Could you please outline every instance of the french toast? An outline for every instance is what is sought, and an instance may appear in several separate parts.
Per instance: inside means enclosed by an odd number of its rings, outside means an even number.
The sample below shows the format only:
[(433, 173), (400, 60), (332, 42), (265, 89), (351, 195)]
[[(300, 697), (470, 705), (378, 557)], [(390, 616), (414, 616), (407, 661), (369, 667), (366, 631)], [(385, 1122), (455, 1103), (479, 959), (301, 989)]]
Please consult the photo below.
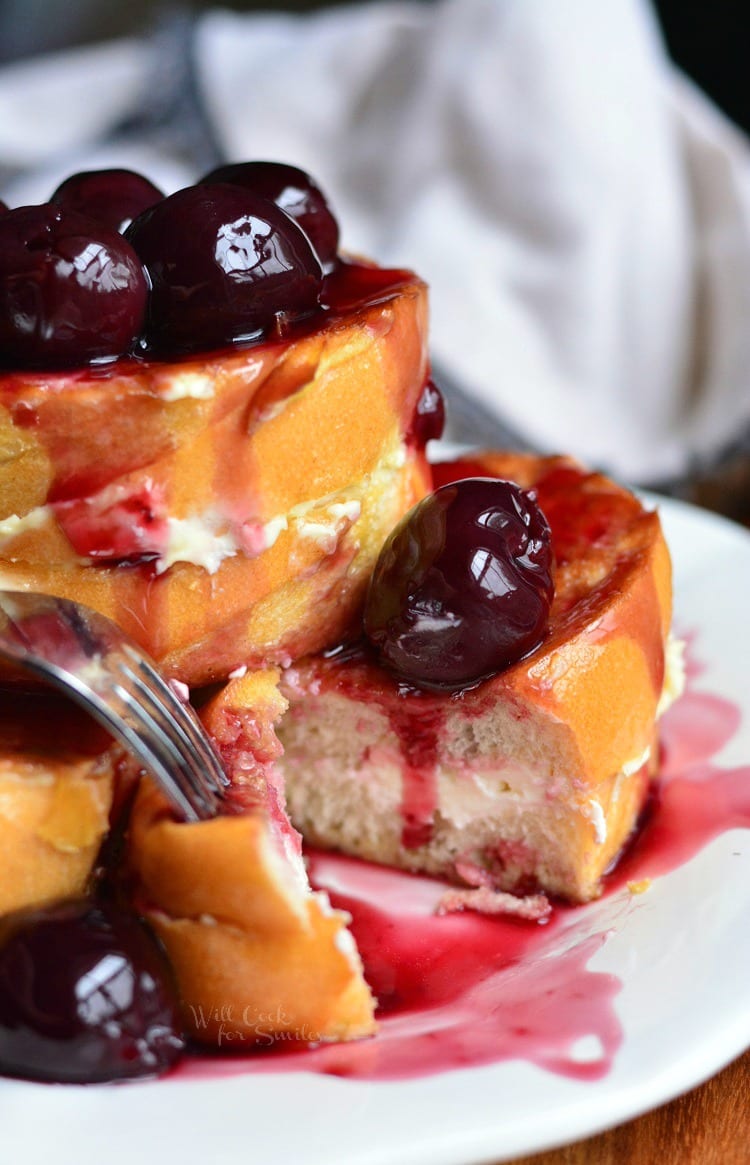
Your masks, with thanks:
[[(6, 212), (0, 222), (0, 324), (23, 359), (0, 373), (0, 586), (73, 598), (113, 618), (158, 661), (167, 676), (189, 686), (231, 780), (222, 814), (198, 825), (181, 822), (146, 777), (132, 802), (121, 891), (160, 938), (176, 976), (183, 1027), (196, 1041), (250, 1046), (288, 1036), (312, 1042), (363, 1037), (375, 1031), (373, 1000), (345, 916), (307, 882), (300, 839), (459, 884), (445, 908), (508, 909), (507, 892), (526, 898), (530, 918), (546, 893), (579, 903), (592, 899), (636, 824), (657, 762), (657, 718), (678, 684), (670, 664), (671, 567), (658, 518), (626, 490), (564, 458), (490, 452), (429, 469), (423, 445), (440, 432), (427, 361), (426, 289), (417, 276), (336, 257), (338, 231), (316, 187), (302, 175), (307, 226), (298, 227), (264, 196), (239, 192), (231, 168), (166, 200), (146, 189), (148, 204), (119, 240), (52, 207)], [(432, 488), (473, 477), (511, 480), (537, 506), (548, 589), (521, 654), (443, 692), (391, 673), (360, 640), (368, 590), (388, 535)], [(72, 740), (68, 730), (39, 745), (19, 709), (26, 696), (13, 692), (0, 700), (0, 839), (3, 843), (0, 913), (83, 892), (106, 829), (121, 755), (105, 741)], [(116, 309), (104, 362), (83, 286), (64, 290), (70, 315), (49, 353), (5, 305), (17, 282), (13, 216), (20, 233), (81, 231), (131, 264), (131, 286)], [(190, 251), (210, 212), (229, 265), (203, 279), (211, 253)], [(238, 167), (243, 180), (277, 182), (276, 163)], [(189, 295), (175, 273), (187, 251)], [(85, 316), (85, 328), (70, 346), (72, 316)], [(321, 233), (326, 249), (317, 255), (307, 230)]]
[(377, 289), (352, 306), (320, 313), (313, 326), (294, 338), (177, 362), (121, 361), (110, 367), (63, 373), (0, 373), (0, 580), (7, 589), (35, 590), (77, 600), (116, 620), (173, 676), (193, 686), (224, 678), (239, 664), (262, 666), (318, 650), (337, 639), (357, 614), (380, 544), (401, 514), (427, 490), (429, 480), (421, 449), (408, 436), (427, 375), (425, 286), (412, 275), (366, 268)]
[(226, 811), (216, 819), (195, 825), (179, 824), (151, 783), (145, 781), (134, 807), (130, 829), (130, 862), (136, 905), (164, 943), (177, 979), (185, 1028), (195, 1040), (217, 1046), (235, 1039), (247, 1046), (271, 1042), (287, 1033), (309, 1042), (357, 1038), (374, 1032), (374, 1001), (364, 980), (354, 941), (346, 929), (347, 915), (332, 909), (324, 892), (311, 893), (302, 857), (301, 840), (286, 816), (283, 791), (275, 765), (280, 750), (273, 728), (287, 706), (277, 687), (278, 671), (249, 672), (233, 680), (202, 709), (201, 716), (219, 750), (231, 782)]
[[(112, 618), (158, 661), (167, 676), (195, 689), (248, 669), (203, 709), (233, 781), (225, 815), (194, 826), (179, 823), (145, 779), (133, 808), (129, 847), (133, 900), (162, 936), (176, 966), (186, 1026), (201, 1039), (218, 1040), (210, 1014), (217, 997), (237, 1009), (252, 1043), (252, 1022), (264, 1016), (264, 1031), (307, 1031), (307, 1040), (356, 1038), (373, 1031), (373, 1002), (343, 916), (311, 890), (273, 768), (273, 722), (284, 703), (265, 669), (326, 647), (356, 626), (375, 559), (390, 528), (429, 488), (424, 399), (440, 401), (428, 381), (426, 287), (414, 274), (338, 256), (338, 229), (321, 193), (304, 173), (273, 163), (252, 164), (252, 190), (244, 190), (242, 173), (197, 184), (165, 199), (139, 176), (117, 171), (72, 176), (45, 205), (6, 211), (0, 221), (0, 586), (72, 598)], [(4, 909), (82, 892), (107, 824), (98, 821), (63, 877), (28, 826), (16, 847), (19, 869), (3, 861), (3, 877), (16, 886)], [(65, 744), (38, 763), (41, 778), (76, 818), (89, 783), (67, 777)], [(19, 785), (18, 806), (0, 819), (3, 836), (26, 811)], [(236, 716), (231, 708), (237, 692), (253, 707)]]
[(109, 828), (119, 753), (106, 733), (85, 714), (58, 694), (17, 690), (0, 690), (0, 839), (1, 845), (0, 916), (56, 899), (84, 893), (99, 851)]
[(386, 864), (442, 876), (475, 888), (477, 904), (491, 891), (546, 892), (580, 903), (598, 895), (602, 877), (634, 828), (658, 760), (655, 722), (676, 679), (666, 671), (671, 609), (671, 564), (657, 514), (646, 510), (633, 494), (566, 458), (483, 452), (467, 460), (435, 466), (436, 485), (470, 477), (506, 477), (533, 491), (551, 526), (555, 589), (546, 636), (534, 651), (489, 679), (452, 694), (414, 690), (388, 674), (362, 647), (299, 661), (284, 671), (281, 688), (291, 707), (278, 728), (284, 751), (280, 759), (291, 817), (307, 841)]

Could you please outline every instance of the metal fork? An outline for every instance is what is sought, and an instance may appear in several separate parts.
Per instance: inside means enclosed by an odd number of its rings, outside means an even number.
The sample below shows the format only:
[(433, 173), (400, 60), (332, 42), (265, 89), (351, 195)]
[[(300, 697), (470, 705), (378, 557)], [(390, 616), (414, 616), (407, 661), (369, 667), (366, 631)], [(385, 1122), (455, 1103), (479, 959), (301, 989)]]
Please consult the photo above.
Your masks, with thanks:
[(40, 594), (0, 591), (0, 658), (33, 674), (78, 702), (134, 755), (148, 770), (185, 821), (202, 821), (215, 815), (228, 782), (219, 759), (190, 704), (179, 698), (146, 654), (113, 621), (76, 602)]

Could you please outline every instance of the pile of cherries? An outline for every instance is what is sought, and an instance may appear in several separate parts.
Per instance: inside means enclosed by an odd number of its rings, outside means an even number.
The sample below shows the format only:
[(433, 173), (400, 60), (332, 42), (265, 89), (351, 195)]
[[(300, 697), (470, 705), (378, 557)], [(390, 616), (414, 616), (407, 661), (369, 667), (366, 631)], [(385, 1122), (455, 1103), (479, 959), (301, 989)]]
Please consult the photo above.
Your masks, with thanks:
[(323, 279), (337, 264), (339, 228), (320, 189), (306, 173), (291, 165), (260, 161), (226, 165), (209, 173), (196, 184), (167, 197), (145, 178), (126, 169), (78, 173), (63, 181), (47, 204), (9, 209), (0, 202), (0, 368), (55, 369), (107, 361), (129, 354), (169, 359), (238, 342), (251, 343), (284, 330), (290, 322), (312, 314), (318, 308)]

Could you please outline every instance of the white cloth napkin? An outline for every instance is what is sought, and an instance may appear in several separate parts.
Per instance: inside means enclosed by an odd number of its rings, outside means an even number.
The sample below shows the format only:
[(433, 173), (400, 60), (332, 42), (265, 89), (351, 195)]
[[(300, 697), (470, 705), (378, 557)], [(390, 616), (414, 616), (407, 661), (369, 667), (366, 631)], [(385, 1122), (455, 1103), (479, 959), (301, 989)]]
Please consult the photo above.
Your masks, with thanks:
[[(495, 416), (540, 450), (565, 450), (635, 481), (664, 481), (716, 456), (750, 428), (750, 151), (745, 138), (668, 63), (645, 0), (442, 0), (438, 4), (380, 3), (319, 12), (311, 16), (210, 13), (198, 28), (198, 55), (204, 100), (228, 159), (263, 158), (294, 161), (318, 177), (339, 216), (344, 246), (389, 264), (411, 265), (429, 281), (432, 293), (432, 347), (436, 360), (490, 418)], [(15, 197), (42, 198), (72, 168), (120, 163), (122, 151), (86, 147), (135, 96), (144, 78), (138, 46), (128, 41), (0, 73), (0, 163), (48, 165), (7, 192)], [(124, 159), (170, 188), (197, 175), (162, 155), (152, 158), (131, 148)], [(98, 98), (107, 68), (106, 103)], [(478, 439), (494, 435), (489, 421)]]

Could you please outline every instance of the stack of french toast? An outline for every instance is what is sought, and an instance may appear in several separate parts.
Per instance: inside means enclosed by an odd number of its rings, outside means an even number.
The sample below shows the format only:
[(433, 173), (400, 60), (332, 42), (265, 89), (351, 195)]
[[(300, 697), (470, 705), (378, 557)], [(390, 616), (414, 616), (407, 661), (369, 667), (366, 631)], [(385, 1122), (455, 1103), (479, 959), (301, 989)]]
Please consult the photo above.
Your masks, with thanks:
[[(114, 827), (127, 839), (120, 857), (123, 893), (162, 940), (176, 977), (184, 1025), (195, 1039), (216, 1039), (215, 1001), (273, 1019), (279, 1030), (311, 1030), (326, 1040), (353, 1039), (375, 1031), (375, 1007), (346, 918), (307, 879), (301, 841), (446, 880), (455, 887), (451, 908), (513, 912), (508, 899), (590, 901), (635, 827), (658, 762), (657, 719), (680, 684), (670, 641), (672, 571), (659, 520), (629, 491), (567, 458), (485, 451), (431, 467), (424, 446), (440, 433), (442, 404), (429, 378), (426, 287), (415, 274), (341, 257), (329, 207), (314, 182), (291, 167), (252, 162), (222, 170), (169, 199), (123, 172), (76, 176), (46, 206), (0, 212), (0, 585), (7, 590), (43, 592), (77, 600), (111, 617), (151, 654), (168, 678), (187, 687), (231, 780), (223, 812), (208, 822), (185, 824), (143, 773), (134, 796), (122, 795), (135, 776), (122, 750), (61, 697), (7, 682), (0, 694), (0, 911), (4, 914), (91, 892), (101, 844)], [(532, 630), (513, 630), (518, 646), (493, 655), (497, 626), (522, 624), (534, 602)], [(81, 257), (97, 249), (96, 288), (86, 288)], [(20, 270), (42, 304), (30, 308), (17, 291)], [(486, 500), (486, 482), (511, 484), (497, 502)], [(115, 216), (97, 227), (101, 206)]]

